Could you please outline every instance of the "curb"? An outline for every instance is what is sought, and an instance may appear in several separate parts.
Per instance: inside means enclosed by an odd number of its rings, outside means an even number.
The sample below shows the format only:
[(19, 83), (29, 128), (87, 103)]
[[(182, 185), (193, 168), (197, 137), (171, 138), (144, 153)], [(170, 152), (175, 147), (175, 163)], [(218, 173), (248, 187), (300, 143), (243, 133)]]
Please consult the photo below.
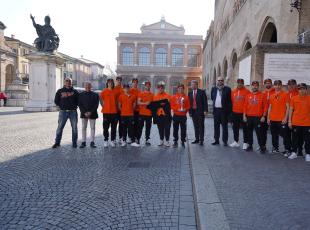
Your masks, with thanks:
[(189, 144), (189, 140), (188, 141), (187, 145), (189, 156), (189, 161), (192, 181), (192, 185), (195, 211), (197, 227), (198, 230), (212, 230), (217, 229), (226, 230), (230, 230), (229, 224), (226, 217), (222, 204), (218, 196), (214, 182), (212, 176), (208, 167), (202, 163), (199, 155), (207, 154), (200, 151), (196, 151), (194, 156)]

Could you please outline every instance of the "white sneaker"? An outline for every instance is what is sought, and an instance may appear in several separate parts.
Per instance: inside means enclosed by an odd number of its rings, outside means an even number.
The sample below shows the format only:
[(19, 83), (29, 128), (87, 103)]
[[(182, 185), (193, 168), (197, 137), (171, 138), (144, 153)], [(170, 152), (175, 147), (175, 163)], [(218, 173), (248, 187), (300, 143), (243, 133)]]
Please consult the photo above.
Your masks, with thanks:
[(111, 141), (110, 144), (111, 147), (115, 147), (116, 146), (116, 142), (115, 141)]
[(305, 159), (306, 162), (310, 162), (310, 154), (306, 154)]
[(104, 141), (103, 145), (105, 148), (108, 147), (108, 141)]
[(130, 144), (132, 145), (130, 146), (136, 147), (140, 147), (140, 144), (139, 144), (135, 142), (134, 142)]
[(121, 143), (121, 147), (125, 147), (127, 143), (126, 142), (122, 140)]
[(298, 157), (296, 153), (294, 152), (292, 152), (290, 156), (289, 155), (288, 159), (296, 159)]
[(160, 144), (159, 142), (158, 146), (163, 146), (164, 142), (163, 140), (160, 140)]
[(165, 141), (164, 145), (167, 147), (170, 147), (170, 145), (169, 141)]
[(241, 149), (245, 150), (250, 146), (246, 143), (244, 143), (243, 146), (243, 148)]
[(128, 144), (131, 144), (132, 142), (133, 141), (129, 138), (127, 141)]
[(260, 151), (261, 149), (262, 148), (258, 147), (257, 146), (256, 151)]
[(145, 143), (145, 145), (150, 146), (148, 145), (152, 145), (151, 144), (149, 140), (146, 140)]
[(233, 147), (240, 147), (239, 143), (238, 143), (235, 141), (228, 146)]

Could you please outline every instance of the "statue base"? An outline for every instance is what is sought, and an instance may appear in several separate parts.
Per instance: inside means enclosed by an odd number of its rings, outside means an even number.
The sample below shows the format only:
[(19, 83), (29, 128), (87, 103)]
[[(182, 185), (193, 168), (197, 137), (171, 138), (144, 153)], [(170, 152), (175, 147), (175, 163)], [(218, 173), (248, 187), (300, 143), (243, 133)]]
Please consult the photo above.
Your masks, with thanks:
[(51, 111), (55, 111), (58, 109), (54, 103), (54, 99), (56, 91), (63, 86), (62, 67), (65, 61), (66, 60), (56, 53), (47, 53), (37, 52), (35, 53), (31, 53), (26, 56), (30, 61), (29, 87), (29, 100), (24, 107), (24, 111), (47, 112)]
[(13, 81), (13, 83), (9, 85), (6, 91), (8, 98), (6, 106), (13, 107), (21, 107), (25, 106), (26, 102), (28, 101), (29, 95), (28, 85), (26, 84), (16, 82), (14, 83)]

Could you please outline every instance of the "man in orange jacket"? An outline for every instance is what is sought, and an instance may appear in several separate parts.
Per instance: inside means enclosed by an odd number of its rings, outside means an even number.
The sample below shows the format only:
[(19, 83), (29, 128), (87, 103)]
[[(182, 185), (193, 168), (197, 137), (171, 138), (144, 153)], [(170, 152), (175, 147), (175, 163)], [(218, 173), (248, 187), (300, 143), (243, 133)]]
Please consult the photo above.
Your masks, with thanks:
[(100, 97), (102, 108), (101, 112), (103, 113), (103, 122), (104, 142), (104, 147), (108, 147), (109, 131), (108, 131), (111, 126), (111, 140), (110, 145), (115, 148), (116, 144), (115, 140), (116, 138), (117, 117), (117, 101), (115, 93), (113, 90), (114, 86), (114, 80), (112, 79), (108, 79), (106, 84), (106, 88), (101, 92)]
[[(134, 120), (133, 135), (131, 141), (132, 142), (137, 142), (137, 144), (139, 144), (137, 138), (138, 140), (139, 128), (139, 106), (137, 105), (137, 101), (136, 101), (133, 118)], [(134, 96), (135, 96), (136, 100), (138, 99), (138, 94), (139, 96), (140, 91), (138, 87), (138, 80), (137, 78), (133, 78), (132, 80), (131, 87), (129, 91), (130, 94)]]
[[(295, 96), (291, 99), (289, 117), (289, 126), (293, 131), (292, 153), (289, 157), (289, 159), (293, 159), (297, 158), (297, 150), (302, 148), (304, 143), (305, 149), (305, 155), (306, 153), (305, 160), (310, 163), (310, 95), (307, 94), (307, 85), (304, 83), (299, 83), (298, 86), (299, 95)], [(302, 142), (299, 141), (301, 138)]]
[(146, 81), (145, 83), (144, 81), (144, 91), (139, 93), (137, 102), (139, 107), (139, 131), (137, 137), (137, 142), (140, 143), (140, 139), (142, 135), (143, 128), (145, 122), (145, 143), (146, 145), (150, 145), (150, 135), (152, 123), (152, 114), (151, 110), (146, 107), (153, 101), (154, 94), (150, 91), (151, 87), (151, 83), (150, 81)]
[[(275, 93), (275, 89), (273, 88), (273, 84), (272, 80), (268, 78), (264, 80), (264, 89), (262, 93), (265, 95), (267, 102), (267, 109), (268, 111), (269, 101), (271, 96)], [(267, 119), (265, 119), (265, 121), (261, 123), (262, 129), (261, 127), (262, 140), (264, 148), (266, 148), (267, 138), (267, 132), (269, 128), (269, 126), (267, 122)]]
[(181, 143), (182, 147), (185, 147), (186, 137), (186, 131), (187, 113), (190, 107), (190, 104), (188, 96), (184, 94), (184, 84), (179, 84), (177, 90), (178, 90), (176, 94), (172, 97), (171, 102), (171, 108), (173, 112), (173, 130), (174, 142), (173, 146), (176, 147), (178, 146), (178, 140), (179, 136), (178, 131), (179, 133), (179, 126), (181, 130)]
[(270, 126), (271, 133), (272, 137), (272, 142), (273, 148), (271, 152), (272, 153), (279, 153), (279, 135), (283, 136), (283, 141), (286, 151), (290, 151), (289, 148), (287, 139), (287, 123), (289, 108), (289, 103), (288, 96), (286, 92), (282, 91), (282, 81), (277, 79), (274, 83), (275, 93), (270, 97), (269, 101), (268, 116), (267, 121)]
[(253, 130), (255, 129), (258, 142), (260, 149), (260, 151), (263, 155), (266, 151), (266, 149), (264, 141), (262, 135), (262, 123), (264, 123), (266, 119), (267, 109), (267, 101), (266, 97), (263, 93), (259, 92), (259, 82), (257, 81), (253, 81), (251, 85), (252, 91), (251, 93), (246, 96), (243, 115), (243, 119), (247, 124), (248, 131), (248, 136), (247, 140), (249, 145), (246, 150), (247, 151), (252, 151), (253, 149), (252, 144), (253, 146)]
[(247, 140), (247, 129), (246, 125), (243, 121), (243, 113), (245, 100), (246, 96), (251, 92), (245, 87), (244, 86), (244, 80), (240, 78), (238, 79), (237, 80), (237, 87), (236, 89), (232, 91), (231, 95), (232, 107), (232, 119), (234, 138), (234, 142), (229, 146), (232, 147), (238, 147), (240, 146), (239, 141), (239, 132), (240, 126), (242, 126), (243, 132), (243, 147), (244, 151), (248, 147)]
[[(287, 84), (288, 90), (287, 94), (288, 94), (289, 104), (290, 106), (291, 99), (299, 94), (297, 86), (297, 81), (294, 79), (290, 79)], [(288, 157), (291, 153), (292, 145), (292, 136), (293, 134), (292, 129), (288, 129), (287, 132), (287, 137), (289, 148), (290, 151), (285, 151), (283, 152), (284, 156)], [(298, 148), (297, 150), (297, 154), (298, 156), (302, 156), (302, 148)], [(301, 146), (303, 141), (301, 137), (299, 140), (299, 142), (300, 142), (298, 146)]]
[[(132, 141), (134, 138), (134, 110), (136, 106), (136, 96), (130, 93), (129, 85), (128, 84), (124, 84), (123, 86), (124, 92), (125, 93), (121, 94), (118, 101), (119, 105), (118, 104), (121, 115), (122, 129), (122, 137), (123, 139), (121, 145), (123, 147), (127, 146), (126, 145), (127, 133), (129, 137)], [(131, 142), (131, 146), (137, 147), (141, 146), (139, 144), (135, 142)]]
[[(123, 92), (122, 81), (122, 77), (120, 76), (118, 76), (116, 77), (115, 86), (113, 90), (115, 94), (117, 102), (118, 105), (118, 101), (119, 97)], [(119, 137), (119, 142), (121, 142), (122, 138), (122, 130), (121, 130), (122, 128), (120, 118), (120, 112), (118, 109), (117, 116), (118, 131)]]

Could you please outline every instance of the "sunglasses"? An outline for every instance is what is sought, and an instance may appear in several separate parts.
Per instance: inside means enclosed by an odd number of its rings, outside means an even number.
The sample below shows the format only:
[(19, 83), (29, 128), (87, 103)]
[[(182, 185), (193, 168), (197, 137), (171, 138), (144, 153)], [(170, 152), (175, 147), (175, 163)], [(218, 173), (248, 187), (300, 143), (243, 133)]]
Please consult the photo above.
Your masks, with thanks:
[(224, 82), (224, 80), (223, 80), (219, 80), (217, 81)]

